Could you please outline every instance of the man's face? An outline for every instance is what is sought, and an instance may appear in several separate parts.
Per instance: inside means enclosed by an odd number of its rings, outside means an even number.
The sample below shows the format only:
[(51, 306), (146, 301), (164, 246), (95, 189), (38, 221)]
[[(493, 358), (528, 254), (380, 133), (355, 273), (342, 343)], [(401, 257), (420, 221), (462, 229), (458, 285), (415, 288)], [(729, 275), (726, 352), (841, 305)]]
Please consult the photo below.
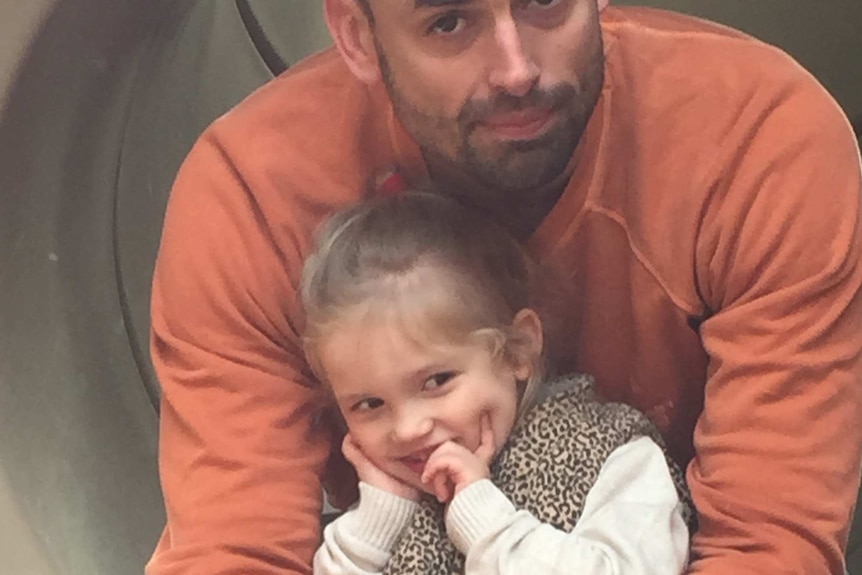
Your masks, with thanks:
[(515, 191), (551, 183), (563, 173), (600, 95), (603, 78), (603, 52), (596, 0), (370, 0), (374, 17), (373, 32), (382, 75), (401, 123), (420, 146), (430, 166), (457, 172), (491, 188)]

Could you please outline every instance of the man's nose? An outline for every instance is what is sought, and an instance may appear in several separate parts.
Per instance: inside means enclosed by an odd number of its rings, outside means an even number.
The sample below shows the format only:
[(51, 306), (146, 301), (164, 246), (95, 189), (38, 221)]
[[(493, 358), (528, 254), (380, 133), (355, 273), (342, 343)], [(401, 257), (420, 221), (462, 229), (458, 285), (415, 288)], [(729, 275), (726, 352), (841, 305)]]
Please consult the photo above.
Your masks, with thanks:
[(495, 23), (492, 62), (492, 66), (489, 81), (493, 88), (518, 97), (527, 95), (539, 80), (540, 69), (526, 51), (516, 24), (510, 16), (499, 20)]

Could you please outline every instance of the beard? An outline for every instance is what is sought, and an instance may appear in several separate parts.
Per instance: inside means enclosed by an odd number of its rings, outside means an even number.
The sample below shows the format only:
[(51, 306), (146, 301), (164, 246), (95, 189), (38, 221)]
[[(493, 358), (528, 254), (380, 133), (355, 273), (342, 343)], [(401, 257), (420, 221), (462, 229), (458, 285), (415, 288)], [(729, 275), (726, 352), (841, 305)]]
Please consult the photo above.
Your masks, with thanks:
[[(526, 95), (516, 96), (506, 93), (499, 93), (488, 99), (467, 101), (454, 119), (421, 109), (407, 98), (396, 82), (381, 46), (377, 46), (378, 59), (382, 78), (396, 115), (407, 132), (416, 141), (428, 164), (440, 167), (446, 172), (458, 174), (491, 189), (503, 192), (516, 192), (551, 184), (563, 175), (575, 150), (581, 139), (600, 96), (604, 79), (604, 58), (600, 42), (595, 58), (591, 58), (592, 65), (581, 80), (581, 87), (565, 83), (546, 89), (535, 86)], [(489, 138), (484, 127), (486, 120), (497, 114), (536, 109), (553, 112), (553, 125), (536, 138), (528, 140), (504, 140)]]

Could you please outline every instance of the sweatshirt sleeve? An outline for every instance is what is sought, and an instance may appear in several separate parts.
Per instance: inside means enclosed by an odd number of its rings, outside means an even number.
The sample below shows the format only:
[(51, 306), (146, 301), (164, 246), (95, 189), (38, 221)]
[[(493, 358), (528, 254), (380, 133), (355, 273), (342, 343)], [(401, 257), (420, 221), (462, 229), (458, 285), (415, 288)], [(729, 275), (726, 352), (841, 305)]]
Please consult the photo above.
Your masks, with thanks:
[[(310, 573), (312, 556), (319, 544), (319, 519), (322, 508), (321, 478), (329, 450), (329, 435), (316, 428), (313, 415), (318, 396), (307, 369), (294, 323), (297, 316), (295, 280), (301, 267), (300, 249), (276, 243), (273, 227), (282, 226), (293, 231), (303, 228), (277, 221), (281, 211), (266, 203), (275, 201), (260, 182), (249, 183), (240, 176), (235, 161), (211, 127), (197, 143), (180, 170), (170, 196), (153, 284), (151, 314), (151, 355), (161, 387), (159, 465), (168, 522), (146, 571), (147, 575), (221, 575), (243, 573), (262, 575), (294, 575)], [(247, 152), (245, 162), (256, 160)]]
[(324, 529), (323, 542), (313, 559), (313, 575), (373, 575), (381, 572), (391, 556), (391, 550), (401, 533), (407, 526), (418, 505), (416, 502), (394, 495), (365, 483), (359, 483), (360, 499), (357, 507), (343, 514)]
[(693, 545), (692, 573), (699, 575), (744, 575), (773, 572), (801, 575), (842, 575), (850, 519), (859, 488), (862, 447), (862, 302), (862, 234), (860, 204), (862, 193), (859, 153), (847, 120), (821, 87), (812, 81), (757, 95), (741, 113), (746, 118), (715, 156), (715, 171), (706, 187), (713, 189), (700, 228), (696, 260), (697, 286), (709, 309), (699, 331), (709, 360), (703, 410), (694, 430), (695, 458), (686, 472), (700, 521)]
[(689, 533), (681, 512), (681, 505), (662, 451), (651, 439), (643, 437), (617, 448), (606, 461), (595, 484), (588, 494), (581, 517), (572, 532), (562, 531), (541, 522), (527, 511), (515, 509), (511, 502), (488, 480), (479, 481), (466, 488), (453, 499), (447, 514), (447, 528), (451, 541), (467, 556), (465, 575), (570, 575), (574, 574), (679, 575), (685, 567), (689, 549)]

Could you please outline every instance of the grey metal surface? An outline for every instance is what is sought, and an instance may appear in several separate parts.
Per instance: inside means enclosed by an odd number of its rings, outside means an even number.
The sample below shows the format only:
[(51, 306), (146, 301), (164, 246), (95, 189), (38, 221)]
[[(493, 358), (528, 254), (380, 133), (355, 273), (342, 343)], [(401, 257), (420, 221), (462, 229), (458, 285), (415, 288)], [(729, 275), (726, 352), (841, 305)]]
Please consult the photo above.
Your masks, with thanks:
[[(159, 3), (139, 6), (104, 1), (101, 6), (59, 5), (46, 24), (8, 97), (0, 129), (0, 187), (3, 191), (3, 208), (0, 212), (0, 245), (5, 247), (0, 268), (0, 383), (4, 392), (0, 408), (0, 458), (7, 485), (40, 544), (43, 562), (55, 573), (132, 573), (152, 546), (162, 519), (155, 470), (155, 416), (135, 375), (117, 299), (112, 249), (111, 166), (115, 165), (117, 126), (122, 124), (125, 105), (114, 97), (127, 86), (133, 64), (148, 28), (154, 25)], [(129, 29), (120, 39), (114, 35), (121, 27)]]
[(22, 56), (27, 50), (32, 39), (42, 22), (53, 6), (55, 0), (30, 0), (23, 2), (16, 0), (0, 0), (0, 116), (2, 114), (7, 92), (13, 81), (21, 62)]
[[(167, 195), (177, 167), (203, 126), (273, 75), (258, 53), (234, 2), (146, 0), (60, 0), (36, 38), (8, 95), (0, 126), (0, 387), (0, 484), (8, 512), (0, 523), (29, 531), (32, 552), (15, 560), (0, 555), (0, 573), (108, 575), (141, 573), (165, 521), (156, 473), (157, 418), (148, 389), (146, 341), (149, 281)], [(285, 61), (299, 59), (299, 54), (282, 54)]]
[[(51, 571), (43, 556), (42, 545), (30, 525), (29, 519), (25, 516), (0, 467), (0, 555), (3, 559), (0, 568), (3, 572), (14, 573), (25, 573), (29, 575), (51, 575)], [(13, 0), (0, 0), (0, 93), (0, 117), (2, 117), (7, 93), (19, 68), (22, 55), (26, 52), (36, 31), (53, 4), (53, 0), (35, 0), (24, 3)], [(0, 393), (4, 389), (0, 380)]]
[(300, 58), (309, 53), (330, 45), (331, 41), (323, 17), (323, 2), (319, 0), (252, 0), (249, 4), (265, 36), (278, 54), (283, 57), (287, 65), (293, 65)]

